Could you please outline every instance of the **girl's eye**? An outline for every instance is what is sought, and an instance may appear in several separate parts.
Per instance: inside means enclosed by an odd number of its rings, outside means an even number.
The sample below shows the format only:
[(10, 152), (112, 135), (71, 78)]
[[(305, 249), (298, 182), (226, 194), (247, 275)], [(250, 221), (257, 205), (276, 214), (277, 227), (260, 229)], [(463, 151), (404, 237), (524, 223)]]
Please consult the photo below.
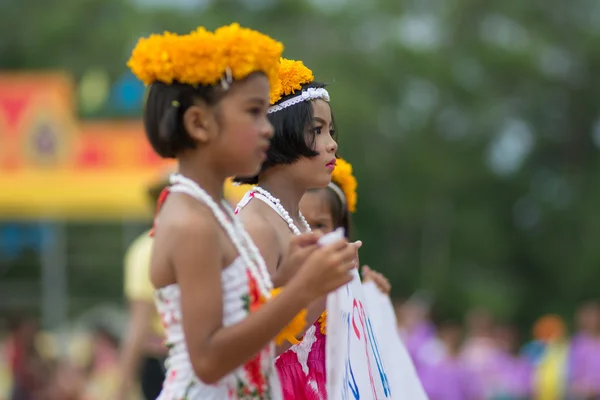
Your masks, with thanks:
[(262, 114), (263, 110), (259, 107), (256, 107), (249, 110), (249, 112), (253, 115), (257, 116)]
[(313, 224), (314, 228), (319, 229), (321, 229), (325, 227), (324, 224), (320, 223), (315, 224), (314, 225)]
[(334, 137), (336, 132), (333, 128), (331, 131), (330, 129), (330, 136), (333, 137)]
[(318, 135), (321, 134), (322, 128), (323, 127), (314, 127), (312, 131), (313, 133)]

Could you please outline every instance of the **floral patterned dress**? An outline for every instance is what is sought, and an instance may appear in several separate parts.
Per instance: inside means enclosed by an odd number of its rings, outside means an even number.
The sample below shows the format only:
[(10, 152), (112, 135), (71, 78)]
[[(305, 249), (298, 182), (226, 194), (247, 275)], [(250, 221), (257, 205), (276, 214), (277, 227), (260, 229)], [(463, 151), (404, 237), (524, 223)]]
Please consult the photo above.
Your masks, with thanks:
[[(214, 400), (233, 399), (248, 400), (252, 399), (277, 400), (281, 399), (281, 391), (274, 367), (274, 345), (267, 346), (252, 360), (232, 372), (215, 384), (211, 385), (203, 383), (194, 373), (187, 349), (181, 319), (180, 287), (176, 283), (156, 290), (155, 301), (165, 329), (167, 346), (169, 350), (169, 355), (166, 361), (167, 372), (162, 392), (157, 400)], [(230, 326), (240, 322), (253, 310), (259, 307), (262, 303), (257, 289), (255, 280), (240, 258), (222, 271), (221, 280), (223, 295), (223, 326)]]
[(298, 344), (293, 346), (278, 357), (276, 361), (276, 366), (282, 386), (283, 396), (285, 400), (323, 400), (327, 398), (326, 391), (326, 364), (325, 360), (326, 346), (326, 338), (325, 329), (322, 323), (319, 321), (313, 324), (307, 331), (302, 341)]

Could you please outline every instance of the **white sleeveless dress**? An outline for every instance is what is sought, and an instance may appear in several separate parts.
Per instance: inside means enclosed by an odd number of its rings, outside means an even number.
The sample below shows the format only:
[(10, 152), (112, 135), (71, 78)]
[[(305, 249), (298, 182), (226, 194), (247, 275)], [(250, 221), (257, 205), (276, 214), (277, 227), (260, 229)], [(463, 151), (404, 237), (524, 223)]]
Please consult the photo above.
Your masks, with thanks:
[[(247, 400), (281, 400), (281, 390), (274, 366), (275, 349), (272, 342), (250, 361), (235, 370), (213, 385), (203, 383), (194, 373), (186, 343), (182, 325), (181, 298), (180, 288), (177, 283), (155, 290), (155, 302), (165, 330), (166, 344), (169, 354), (165, 363), (167, 370), (163, 388), (157, 400), (222, 400), (226, 399)], [(255, 280), (240, 256), (221, 272), (221, 283), (223, 295), (223, 326), (227, 327), (240, 322), (250, 313), (258, 297)]]

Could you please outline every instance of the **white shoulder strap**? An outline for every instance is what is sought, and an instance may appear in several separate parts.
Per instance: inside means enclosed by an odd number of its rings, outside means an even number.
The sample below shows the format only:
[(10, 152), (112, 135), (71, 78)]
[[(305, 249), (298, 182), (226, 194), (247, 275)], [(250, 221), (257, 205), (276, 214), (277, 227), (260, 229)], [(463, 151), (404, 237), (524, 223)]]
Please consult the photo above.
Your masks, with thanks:
[(285, 219), (285, 218), (277, 208), (268, 198), (261, 194), (252, 190), (246, 192), (246, 193), (237, 205), (235, 211), (236, 215), (242, 209), (254, 198), (262, 201), (274, 210), (280, 216)]

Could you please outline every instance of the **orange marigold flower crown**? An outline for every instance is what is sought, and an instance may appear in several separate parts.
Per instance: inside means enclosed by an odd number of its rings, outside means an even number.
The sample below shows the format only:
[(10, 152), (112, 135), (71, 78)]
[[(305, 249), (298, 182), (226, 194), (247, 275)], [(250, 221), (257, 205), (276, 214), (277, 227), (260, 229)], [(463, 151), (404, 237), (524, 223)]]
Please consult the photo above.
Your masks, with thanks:
[(349, 211), (353, 214), (356, 210), (357, 198), (357, 181), (353, 174), (353, 169), (351, 164), (340, 158), (337, 158), (336, 165), (332, 175), (332, 180), (329, 186), (332, 189), (336, 192)]
[(236, 23), (222, 27), (213, 32), (200, 27), (188, 34), (182, 35), (166, 32), (162, 35), (154, 34), (139, 40), (127, 64), (135, 76), (147, 85), (156, 82), (171, 84), (175, 81), (183, 84), (208, 86), (217, 84), (223, 79), (241, 80), (255, 72), (264, 72), (269, 80), (272, 93), (279, 92), (279, 61), (284, 47), (283, 44), (257, 31), (241, 27)]
[(271, 104), (274, 104), (279, 101), (282, 97), (294, 94), (297, 90), (301, 90), (303, 85), (313, 82), (314, 80), (313, 72), (305, 66), (303, 62), (284, 58), (281, 58), (278, 78), (279, 80), (279, 91), (272, 93)]
[[(278, 90), (271, 90), (271, 106), (268, 113), (276, 112), (304, 101), (309, 101), (317, 99), (330, 100), (329, 94), (325, 88), (309, 88), (302, 91), (302, 86), (314, 82), (314, 77), (312, 71), (304, 65), (302, 61), (292, 60), (281, 58), (279, 72), (279, 83), (277, 84)], [(301, 91), (298, 95), (281, 102), (282, 98), (296, 93), (297, 91)]]

